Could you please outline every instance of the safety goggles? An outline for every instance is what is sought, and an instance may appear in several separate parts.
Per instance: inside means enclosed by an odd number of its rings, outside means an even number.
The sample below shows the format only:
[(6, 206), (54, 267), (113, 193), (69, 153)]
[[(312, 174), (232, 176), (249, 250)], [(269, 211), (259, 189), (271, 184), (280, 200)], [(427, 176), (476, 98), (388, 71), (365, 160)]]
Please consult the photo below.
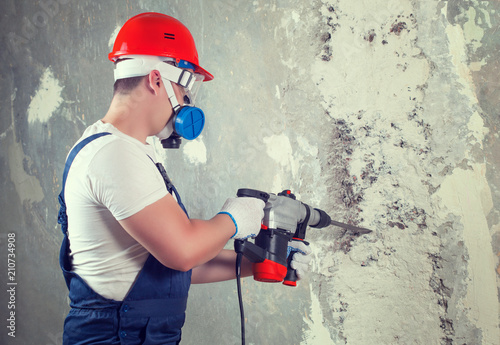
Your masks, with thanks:
[(176, 83), (183, 88), (184, 105), (189, 106), (193, 106), (198, 92), (201, 85), (204, 80), (204, 75), (194, 72), (195, 66), (187, 61), (181, 60), (178, 62), (172, 58), (141, 55), (131, 55), (123, 57), (125, 58), (115, 64), (114, 76), (115, 80), (146, 75), (155, 69), (159, 71), (165, 84), (169, 81)]

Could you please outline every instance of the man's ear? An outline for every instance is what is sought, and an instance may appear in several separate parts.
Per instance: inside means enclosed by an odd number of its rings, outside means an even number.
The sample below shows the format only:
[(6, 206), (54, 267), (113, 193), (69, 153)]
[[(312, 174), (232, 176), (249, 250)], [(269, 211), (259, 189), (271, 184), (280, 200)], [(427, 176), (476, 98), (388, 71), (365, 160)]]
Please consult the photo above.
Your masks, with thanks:
[(148, 80), (148, 86), (152, 92), (156, 95), (158, 96), (161, 85), (161, 76), (159, 71), (158, 70), (154, 70), (149, 73)]

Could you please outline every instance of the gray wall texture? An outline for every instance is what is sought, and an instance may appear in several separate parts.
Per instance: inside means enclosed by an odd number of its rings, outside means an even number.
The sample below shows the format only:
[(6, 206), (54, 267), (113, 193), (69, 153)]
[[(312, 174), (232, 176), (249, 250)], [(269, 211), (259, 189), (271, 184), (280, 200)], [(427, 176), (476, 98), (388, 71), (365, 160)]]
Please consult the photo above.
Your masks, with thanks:
[[(86, 127), (104, 116), (112, 95), (112, 64), (106, 59), (115, 35), (125, 20), (140, 12), (155, 11), (175, 16), (188, 26), (196, 40), (202, 65), (216, 76), (203, 86), (198, 104), (205, 110), (208, 123), (202, 136), (177, 151), (164, 151), (155, 140), (151, 141), (180, 190), (193, 217), (209, 219), (240, 186), (275, 192), (290, 187), (303, 202), (326, 210), (334, 219), (375, 229), (373, 234), (357, 236), (336, 227), (308, 231), (314, 255), (310, 274), (294, 288), (245, 280), (243, 284), (248, 344), (500, 344), (498, 278), (499, 274), (500, 234), (499, 48), (500, 2), (494, 1), (370, 0), (173, 1), (7, 0), (1, 1), (0, 168), (1, 227), (0, 238), (0, 344), (62, 344), (62, 322), (68, 310), (67, 293), (57, 262), (61, 235), (56, 219), (62, 171), (67, 152)], [(182, 344), (239, 344), (239, 318), (235, 281), (192, 287)]]

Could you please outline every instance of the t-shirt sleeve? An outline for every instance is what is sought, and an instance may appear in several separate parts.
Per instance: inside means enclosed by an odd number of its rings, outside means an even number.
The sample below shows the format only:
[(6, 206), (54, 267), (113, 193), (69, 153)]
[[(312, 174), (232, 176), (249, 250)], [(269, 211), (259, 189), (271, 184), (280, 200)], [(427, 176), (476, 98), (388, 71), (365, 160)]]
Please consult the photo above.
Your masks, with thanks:
[(154, 163), (145, 152), (131, 143), (120, 140), (116, 140), (107, 144), (96, 153), (89, 166), (88, 176), (93, 196), (97, 202), (103, 204), (117, 220), (122, 220), (131, 216), (168, 194), (162, 177)]

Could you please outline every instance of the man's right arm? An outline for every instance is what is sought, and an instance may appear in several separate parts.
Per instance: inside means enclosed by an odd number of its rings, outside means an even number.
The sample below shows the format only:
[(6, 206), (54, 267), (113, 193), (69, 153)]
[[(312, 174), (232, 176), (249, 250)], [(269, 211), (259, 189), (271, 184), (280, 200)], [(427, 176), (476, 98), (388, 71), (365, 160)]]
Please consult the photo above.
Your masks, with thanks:
[[(239, 221), (238, 227), (240, 232), (255, 228), (255, 233), (258, 233), (263, 214), (264, 203), (258, 199), (250, 198), (238, 198), (235, 202), (240, 204), (240, 210), (236, 209), (231, 215), (225, 214), (218, 214), (209, 220), (189, 219), (172, 196), (169, 194), (131, 216), (119, 221), (123, 228), (164, 265), (177, 270), (186, 271), (210, 261), (220, 252), (236, 230), (235, 223)], [(238, 214), (234, 212), (245, 213)]]

